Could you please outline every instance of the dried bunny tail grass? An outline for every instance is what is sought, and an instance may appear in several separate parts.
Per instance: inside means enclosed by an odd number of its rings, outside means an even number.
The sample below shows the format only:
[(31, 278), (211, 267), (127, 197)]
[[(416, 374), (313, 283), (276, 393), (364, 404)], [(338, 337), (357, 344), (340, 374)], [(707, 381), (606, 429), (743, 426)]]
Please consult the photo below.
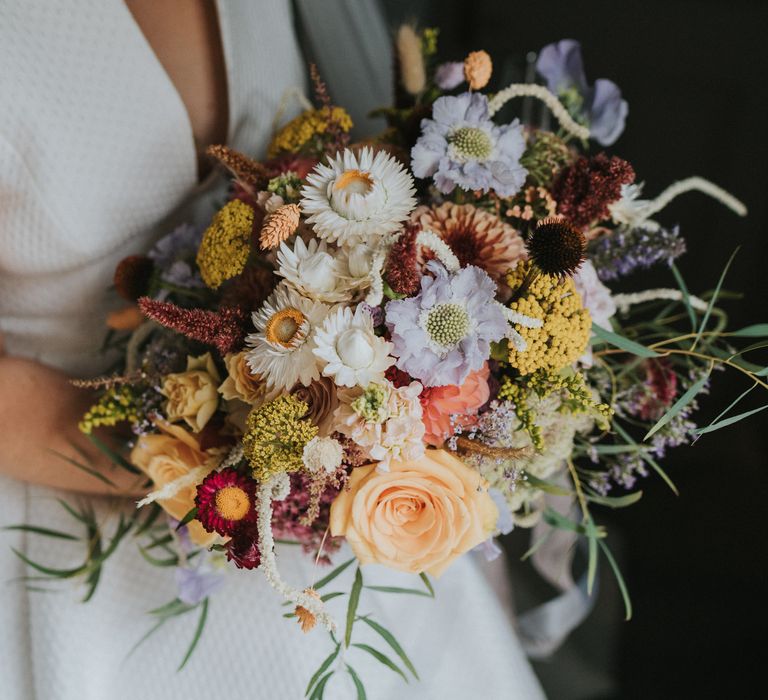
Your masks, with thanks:
[(287, 584), (281, 577), (278, 570), (274, 550), (274, 539), (271, 523), (273, 513), (272, 502), (278, 483), (285, 474), (280, 474), (261, 485), (259, 490), (258, 519), (259, 547), (261, 554), (261, 564), (260, 568), (269, 584), (287, 600), (302, 608), (319, 622), (324, 625), (329, 632), (335, 633), (337, 627), (335, 622), (326, 610), (323, 602), (312, 592), (296, 589)]
[(741, 217), (747, 216), (748, 211), (746, 205), (721, 187), (704, 178), (697, 176), (692, 176), (674, 183), (666, 188), (663, 192), (654, 199), (648, 202), (643, 208), (643, 218), (648, 218), (664, 209), (673, 199), (682, 194), (691, 191), (699, 191), (715, 199)]
[(497, 112), (510, 100), (516, 97), (534, 97), (545, 103), (563, 128), (574, 137), (584, 140), (589, 139), (590, 135), (589, 129), (577, 123), (556, 96), (543, 86), (532, 84), (518, 84), (511, 85), (497, 93), (489, 102), (489, 112), (491, 117)]
[(261, 230), (259, 237), (259, 244), (262, 250), (272, 250), (277, 248), (281, 243), (289, 238), (296, 230), (300, 222), (300, 210), (298, 204), (288, 204), (279, 207), (265, 218)]
[(430, 250), (445, 267), (450, 272), (457, 272), (460, 268), (460, 261), (450, 248), (438, 235), (431, 231), (423, 230), (416, 236), (416, 246), (420, 245)]
[(415, 96), (423, 92), (426, 86), (426, 72), (422, 50), (421, 39), (411, 24), (403, 24), (398, 29), (395, 42), (402, 86), (410, 94)]
[(187, 473), (168, 483), (159, 489), (152, 491), (142, 499), (138, 501), (136, 505), (137, 509), (141, 508), (154, 502), (161, 499), (169, 499), (174, 497), (182, 490), (199, 483), (211, 472), (213, 467), (204, 465), (192, 469)]
[(511, 459), (521, 459), (530, 456), (530, 448), (497, 447), (486, 445), (475, 440), (471, 440), (468, 438), (460, 436), (455, 438), (457, 450), (461, 451), (468, 452), (494, 458)]
[[(680, 290), (668, 288), (658, 288), (645, 290), (637, 293), (621, 294), (616, 294), (611, 297), (621, 313), (628, 311), (631, 306), (651, 301), (663, 300), (674, 301), (684, 301), (684, 295)], [(692, 308), (704, 312), (708, 307), (707, 302), (695, 296), (689, 296), (688, 300)]]
[(262, 164), (235, 150), (223, 145), (212, 145), (207, 148), (206, 154), (215, 159), (223, 165), (236, 177), (245, 184), (255, 187), (261, 182), (265, 182), (268, 178), (265, 168)]

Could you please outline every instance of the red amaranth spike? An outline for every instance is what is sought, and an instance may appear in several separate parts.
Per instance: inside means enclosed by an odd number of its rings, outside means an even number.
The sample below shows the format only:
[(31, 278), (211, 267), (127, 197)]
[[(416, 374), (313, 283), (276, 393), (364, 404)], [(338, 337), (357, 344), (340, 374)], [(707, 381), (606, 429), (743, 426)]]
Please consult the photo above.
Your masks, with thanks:
[(247, 316), (244, 309), (225, 307), (215, 311), (200, 309), (186, 309), (169, 302), (158, 301), (147, 297), (143, 297), (138, 300), (139, 307), (144, 315), (164, 326), (202, 343), (215, 346), (222, 355), (235, 351), (242, 345), (245, 334), (244, 323)]
[(416, 237), (421, 229), (416, 224), (407, 223), (405, 230), (391, 248), (384, 276), (391, 289), (398, 294), (413, 295), (420, 289), (421, 271), (417, 264)]

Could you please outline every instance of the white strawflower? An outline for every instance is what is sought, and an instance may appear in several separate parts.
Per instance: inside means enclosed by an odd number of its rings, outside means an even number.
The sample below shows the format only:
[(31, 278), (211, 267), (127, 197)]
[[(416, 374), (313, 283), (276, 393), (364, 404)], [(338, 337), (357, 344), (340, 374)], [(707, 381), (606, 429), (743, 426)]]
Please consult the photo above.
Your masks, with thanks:
[(318, 360), (313, 353), (315, 347), (314, 334), (316, 328), (324, 321), (330, 310), (325, 304), (305, 298), (283, 281), (269, 297), (260, 310), (251, 315), (258, 332), (247, 336), (246, 342), (252, 349), (247, 352), (247, 362), (253, 372), (263, 377), (269, 388), (289, 390), (298, 382), (306, 386), (320, 377)]
[(368, 148), (364, 148), (359, 155), (348, 149), (325, 164), (318, 164), (307, 178), (307, 185), (302, 189), (301, 208), (319, 238), (350, 245), (373, 236), (379, 236), (398, 231), (416, 204), (413, 178), (398, 161), (382, 151), (375, 154)]
[(360, 304), (354, 313), (347, 307), (339, 308), (329, 314), (320, 328), (316, 331), (314, 341), (316, 346), (313, 350), (315, 356), (327, 363), (322, 371), (323, 375), (331, 377), (338, 386), (352, 387), (357, 386), (366, 387), (371, 382), (383, 379), (384, 373), (396, 361), (390, 355), (393, 344), (375, 335), (371, 314)]
[(329, 473), (333, 473), (341, 466), (343, 455), (343, 446), (336, 440), (329, 437), (315, 437), (306, 444), (303, 450), (303, 464), (312, 472), (318, 472), (323, 470)]

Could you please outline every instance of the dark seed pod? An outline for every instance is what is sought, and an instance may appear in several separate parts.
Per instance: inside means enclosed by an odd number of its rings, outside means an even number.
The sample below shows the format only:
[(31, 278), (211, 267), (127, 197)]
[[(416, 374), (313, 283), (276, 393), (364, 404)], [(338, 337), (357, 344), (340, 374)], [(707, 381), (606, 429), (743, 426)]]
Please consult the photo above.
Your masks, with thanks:
[(573, 275), (584, 260), (585, 256), (586, 239), (582, 233), (571, 225), (568, 221), (560, 217), (548, 217), (541, 220), (531, 234), (526, 244), (529, 255), (535, 265), (542, 273), (560, 277)]

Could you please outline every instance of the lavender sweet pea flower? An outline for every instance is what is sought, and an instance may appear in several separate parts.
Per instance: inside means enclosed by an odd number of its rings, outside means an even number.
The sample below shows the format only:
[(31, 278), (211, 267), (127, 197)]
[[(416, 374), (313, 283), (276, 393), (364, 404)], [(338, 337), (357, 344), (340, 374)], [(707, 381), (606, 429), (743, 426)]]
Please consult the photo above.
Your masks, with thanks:
[(428, 386), (461, 385), (471, 371), (479, 370), (490, 356), (490, 342), (502, 340), (507, 329), (507, 321), (494, 301), (496, 286), (486, 272), (474, 266), (465, 267), (451, 276), (437, 260), (427, 263), (427, 269), (434, 277), (426, 274), (421, 281), (421, 291), (417, 296), (389, 302), (386, 307), (386, 324), (390, 331), (398, 367)]
[(195, 605), (219, 590), (225, 581), (223, 573), (212, 571), (207, 565), (199, 564), (194, 567), (177, 567), (175, 571), (175, 577), (178, 593), (178, 598), (183, 602), (189, 605)]
[(463, 62), (447, 62), (438, 66), (435, 73), (435, 81), (439, 88), (443, 90), (451, 90), (459, 86), (465, 80), (464, 67)]
[(489, 118), (488, 98), (478, 93), (463, 93), (457, 96), (443, 96), (433, 103), (432, 119), (424, 119), (421, 123), (422, 133), (411, 152), (413, 173), (418, 177), (433, 177), (436, 187), (447, 195), (457, 186), (466, 190), (496, 191), (501, 197), (509, 197), (515, 194), (525, 182), (527, 170), (519, 164), (525, 145), (522, 127), (517, 119), (506, 125), (498, 126)]
[(584, 70), (579, 42), (568, 38), (559, 42), (547, 45), (540, 52), (536, 66), (538, 72), (547, 82), (548, 89), (563, 99), (570, 111), (575, 112), (574, 116), (587, 122), (591, 137), (604, 146), (612, 145), (623, 132), (628, 111), (628, 103), (622, 99), (620, 90), (616, 84), (606, 79), (598, 79), (593, 86), (589, 86)]

